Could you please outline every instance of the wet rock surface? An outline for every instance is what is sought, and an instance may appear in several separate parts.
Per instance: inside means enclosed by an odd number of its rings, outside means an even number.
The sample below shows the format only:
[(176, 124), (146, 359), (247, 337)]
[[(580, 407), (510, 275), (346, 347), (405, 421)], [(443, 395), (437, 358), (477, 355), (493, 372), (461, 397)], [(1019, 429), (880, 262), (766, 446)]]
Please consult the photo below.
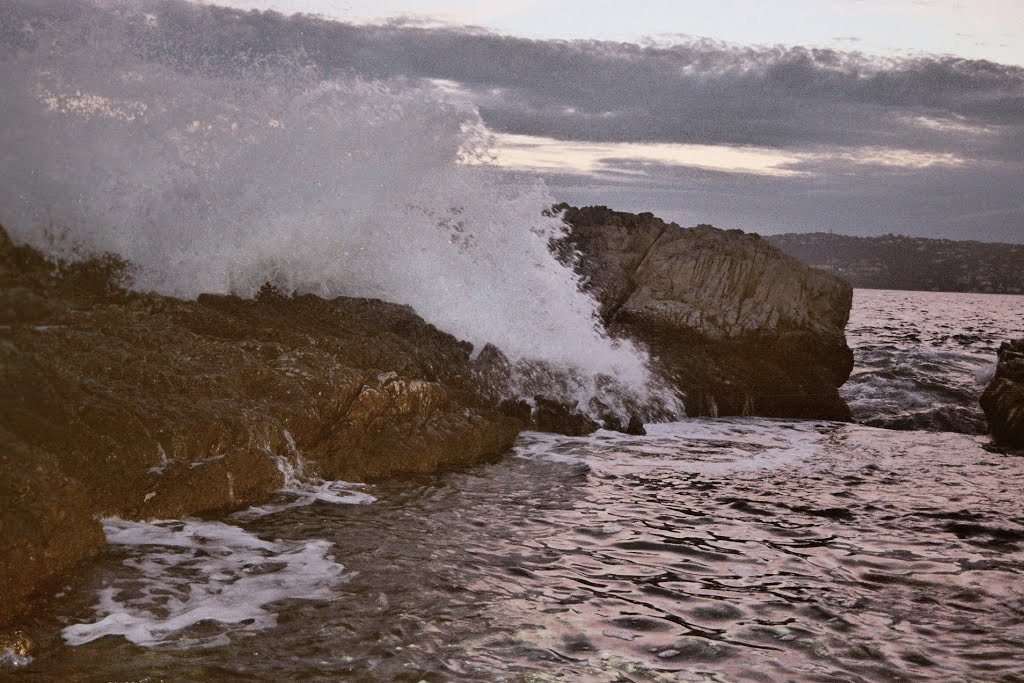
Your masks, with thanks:
[(569, 436), (580, 436), (592, 433), (600, 427), (598, 423), (585, 414), (576, 409), (576, 405), (569, 405), (547, 399), (542, 396), (536, 396), (532, 417), (532, 423), (537, 431), (557, 433)]
[(8, 632), (0, 632), (0, 668), (9, 668), (23, 666), (31, 662), (31, 654), (35, 646), (32, 639), (19, 629)]
[(131, 519), (166, 518), (248, 506), (261, 500), (283, 483), (277, 458), (305, 458), (307, 472), (331, 479), (366, 480), (469, 463), (509, 447), (523, 424), (476, 391), (469, 362), (471, 346), (427, 324), (409, 308), (370, 299), (284, 297), (269, 289), (254, 300), (204, 294), (194, 302), (126, 291), (117, 284), (126, 267), (112, 258), (73, 264), (56, 264), (0, 235), (0, 368), (4, 390), (0, 396), (0, 498), (3, 502), (0, 556), (0, 622), (23, 610), (28, 595), (102, 547), (105, 538), (95, 517), (113, 515)]
[(809, 267), (782, 253), (757, 235), (703, 225), (688, 229), (662, 221), (649, 213), (633, 214), (600, 207), (575, 208), (560, 204), (571, 232), (559, 246), (565, 259), (572, 260), (601, 304), (601, 312), (610, 331), (640, 340), (650, 349), (672, 384), (680, 390), (690, 415), (747, 415), (848, 419), (851, 413), (837, 391), (852, 371), (853, 357), (843, 334), (852, 302), (852, 288), (841, 279)]
[(1002, 343), (998, 351), (998, 361), (995, 373), (981, 397), (980, 402), (988, 423), (990, 433), (995, 437), (996, 441), (1013, 447), (1024, 448), (1024, 338)]

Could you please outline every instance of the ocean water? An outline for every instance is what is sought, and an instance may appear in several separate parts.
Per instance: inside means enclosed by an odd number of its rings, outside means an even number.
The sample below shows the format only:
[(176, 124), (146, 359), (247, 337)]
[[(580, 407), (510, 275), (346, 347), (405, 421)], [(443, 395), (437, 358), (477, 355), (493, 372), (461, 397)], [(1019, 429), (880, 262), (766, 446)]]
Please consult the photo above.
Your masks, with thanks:
[[(218, 520), (106, 521), (109, 546), (103, 557), (48, 600), (27, 628), (39, 645), (33, 660), (3, 673), (30, 680), (701, 681), (1021, 681), (1024, 661), (1024, 456), (986, 449), (987, 437), (932, 429), (898, 430), (828, 422), (735, 418), (650, 425), (644, 438), (603, 431), (577, 438), (526, 432), (501, 460), (460, 471), (369, 486), (305, 480), (292, 462), (288, 486), (270, 503)], [(940, 352), (950, 360), (949, 387), (933, 390), (958, 402), (974, 369), (999, 338), (980, 323), (1022, 304), (1019, 298), (858, 291), (852, 334), (859, 358), (886, 350), (910, 362)]]
[(855, 290), (851, 316), (846, 332), (848, 342), (855, 354), (855, 369), (841, 393), (851, 406), (855, 420), (865, 424), (896, 429), (926, 429), (980, 434), (986, 431), (985, 420), (977, 399), (995, 370), (996, 351), (1002, 341), (1024, 337), (1024, 295), (1003, 295), (873, 290)]

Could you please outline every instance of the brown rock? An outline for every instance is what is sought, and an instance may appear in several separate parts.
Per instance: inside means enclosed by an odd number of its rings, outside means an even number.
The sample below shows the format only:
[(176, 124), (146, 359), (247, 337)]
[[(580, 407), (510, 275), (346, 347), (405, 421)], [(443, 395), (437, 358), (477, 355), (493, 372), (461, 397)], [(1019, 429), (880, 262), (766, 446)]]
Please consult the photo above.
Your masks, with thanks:
[(13, 245), (0, 228), (0, 446), (0, 595), (0, 622), (22, 610), (30, 594), (103, 546), (103, 535), (95, 517), (162, 518), (244, 507), (262, 500), (283, 483), (277, 459), (303, 457), (309, 470), (331, 478), (364, 479), (468, 463), (510, 447), (523, 422), (498, 410), (496, 402), (482, 392), (470, 365), (471, 345), (433, 328), (407, 307), (374, 300), (285, 295), (267, 286), (256, 300), (206, 294), (191, 302), (128, 291), (120, 287), (131, 268), (111, 257), (75, 264), (49, 262), (31, 248)]
[(647, 434), (644, 424), (640, 417), (634, 414), (631, 417), (624, 431), (627, 435), (633, 435), (642, 436)]
[(576, 409), (576, 404), (571, 405), (548, 399), (542, 396), (535, 396), (535, 405), (532, 416), (532, 427), (537, 431), (557, 433), (572, 436), (580, 436), (592, 433), (600, 428), (599, 424), (588, 416)]
[(1001, 343), (998, 353), (997, 370), (980, 398), (980, 402), (987, 419), (990, 432), (998, 443), (1018, 448), (1024, 448), (1024, 339)]
[(94, 517), (89, 499), (81, 484), (62, 473), (56, 458), (51, 454), (20, 441), (4, 427), (0, 425), (0, 597), (0, 625), (27, 609), (29, 596), (38, 588), (48, 584), (82, 560), (99, 552), (105, 541), (101, 527)]
[(12, 657), (18, 660), (24, 660), (31, 655), (34, 647), (33, 641), (23, 632), (19, 630), (15, 630), (7, 633), (0, 633), (0, 664), (3, 664), (3, 657)]
[(790, 258), (757, 236), (703, 225), (688, 229), (665, 223), (648, 213), (631, 214), (600, 207), (573, 208), (561, 205), (571, 232), (558, 248), (564, 260), (572, 261), (599, 302), (606, 325), (614, 333), (638, 339), (648, 347), (672, 385), (679, 388), (690, 415), (751, 414), (773, 416), (849, 419), (851, 413), (836, 391), (852, 370), (853, 356), (845, 341), (844, 330), (852, 301), (852, 290), (846, 282)]

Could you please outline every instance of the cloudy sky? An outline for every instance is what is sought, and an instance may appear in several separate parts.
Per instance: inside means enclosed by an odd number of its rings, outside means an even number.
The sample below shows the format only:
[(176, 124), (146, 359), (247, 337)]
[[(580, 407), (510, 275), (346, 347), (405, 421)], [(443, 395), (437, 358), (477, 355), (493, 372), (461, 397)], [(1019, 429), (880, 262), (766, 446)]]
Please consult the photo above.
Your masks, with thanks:
[[(564, 0), (453, 1), (217, 0), (241, 9), (275, 9), (289, 17), (248, 16), (250, 37), (297, 42), (328, 65), (374, 76), (428, 79), (472, 98), (495, 137), (497, 162), (518, 171), (543, 174), (556, 198), (578, 204), (599, 203), (626, 210), (649, 211), (687, 225), (703, 222), (765, 233), (826, 230), (854, 234), (895, 233), (1024, 243), (1024, 0), (808, 0), (750, 1), (635, 0), (631, 3)], [(310, 12), (332, 20), (327, 22), (294, 12)]]
[(946, 53), (1024, 66), (1024, 4), (1018, 0), (776, 0), (639, 0), (628, 4), (617, 0), (347, 0), (200, 0), (242, 8), (310, 13), (347, 22), (374, 23), (399, 18), (436, 26), (474, 26), (509, 35), (545, 39), (586, 39), (637, 42), (678, 42), (680, 38), (706, 37), (742, 44), (781, 44), (866, 50), (877, 54)]

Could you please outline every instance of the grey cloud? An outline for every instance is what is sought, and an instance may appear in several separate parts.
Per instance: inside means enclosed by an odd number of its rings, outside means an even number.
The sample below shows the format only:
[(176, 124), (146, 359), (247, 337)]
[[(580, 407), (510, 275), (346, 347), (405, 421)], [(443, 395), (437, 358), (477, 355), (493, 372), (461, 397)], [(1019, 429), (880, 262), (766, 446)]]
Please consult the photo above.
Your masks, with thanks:
[(848, 167), (836, 173), (835, 162), (824, 161), (815, 172), (804, 176), (761, 176), (719, 172), (691, 168), (622, 162), (622, 168), (645, 171), (645, 178), (624, 180), (610, 175), (599, 178), (565, 175), (547, 177), (547, 183), (558, 197), (575, 204), (607, 204), (624, 210), (650, 211), (686, 226), (707, 221), (718, 226), (767, 233), (825, 231), (861, 235), (892, 233), (988, 241), (1024, 243), (1024, 180), (1010, 164), (981, 169), (954, 168), (903, 170), (896, 175), (884, 168), (861, 168), (853, 175)]
[[(692, 222), (709, 221), (753, 229), (831, 229), (853, 232), (898, 230), (912, 233), (1024, 241), (1020, 199), (1024, 193), (1024, 68), (947, 56), (878, 59), (857, 52), (778, 46), (731, 46), (701, 39), (670, 46), (587, 41), (541, 41), (455, 28), (426, 28), (399, 21), (379, 26), (357, 26), (309, 17), (240, 11), (173, 0), (150, 0), (131, 5), (159, 16), (155, 30), (127, 9), (117, 10), (136, 22), (131, 38), (140, 51), (177, 69), (242, 70), (252, 61), (298, 56), (326, 74), (363, 74), (371, 77), (450, 80), (468, 91), (489, 127), (495, 131), (594, 142), (662, 142), (756, 146), (824, 154), (838, 147), (878, 147), (957, 155), (968, 162), (964, 167), (901, 171), (816, 162), (800, 166), (808, 175), (797, 178), (770, 178), (645, 165), (646, 177), (625, 179), (555, 176), (550, 181), (559, 199), (590, 201), (675, 215), (686, 205), (700, 209)], [(86, 9), (74, 0), (7, 0), (0, 9), (0, 53), (32, 43), (24, 28), (36, 21), (65, 21)]]
[[(227, 68), (242, 55), (249, 59), (299, 52), (328, 73), (352, 72), (381, 77), (439, 78), (457, 82), (475, 94), (487, 124), (498, 131), (579, 140), (752, 145), (784, 148), (879, 145), (980, 156), (1008, 149), (1024, 158), (1018, 131), (1024, 128), (1024, 69), (985, 61), (938, 56), (880, 60), (854, 52), (779, 46), (739, 47), (698, 40), (668, 47), (592, 41), (540, 41), (451, 28), (422, 28), (399, 21), (381, 26), (357, 26), (309, 17), (249, 12), (165, 0), (145, 4), (160, 20), (157, 30), (139, 28), (139, 43), (156, 58), (195, 68)], [(978, 141), (964, 130), (955, 135), (913, 122), (919, 116), (1002, 129)], [(72, 3), (49, 0), (54, 6), (65, 7)]]

